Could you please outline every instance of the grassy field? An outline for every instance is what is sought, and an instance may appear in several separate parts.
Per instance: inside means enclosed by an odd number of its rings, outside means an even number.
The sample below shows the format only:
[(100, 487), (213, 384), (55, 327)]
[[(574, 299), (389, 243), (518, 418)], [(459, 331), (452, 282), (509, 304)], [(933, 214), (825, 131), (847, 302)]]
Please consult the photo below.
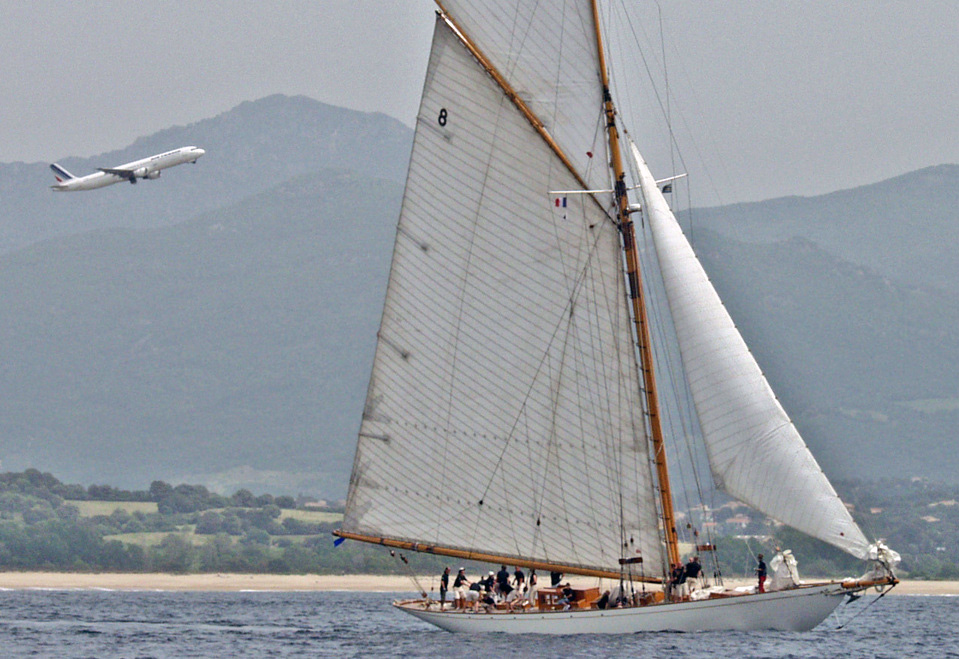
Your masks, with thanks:
[[(195, 534), (193, 525), (180, 526), (176, 532), (147, 532), (116, 534), (104, 536), (104, 540), (115, 540), (148, 548), (158, 545), (164, 538), (172, 533), (179, 536), (197, 546), (206, 543), (212, 536)], [(68, 503), (77, 507), (84, 518), (102, 515), (108, 516), (118, 509), (131, 513), (138, 511), (144, 513), (157, 513), (157, 504), (153, 502), (72, 501), (71, 501)], [(339, 522), (343, 514), (309, 510), (293, 510), (283, 509), (279, 519), (292, 518), (308, 523), (322, 523)], [(292, 535), (273, 538), (274, 543), (280, 537), (295, 543), (301, 543), (310, 536), (298, 536)], [(223, 509), (212, 509), (208, 512), (223, 512)]]
[(157, 504), (154, 502), (123, 502), (101, 501), (89, 500), (91, 501), (67, 501), (69, 505), (77, 507), (82, 517), (90, 517), (100, 515), (111, 515), (115, 510), (120, 509), (132, 514), (138, 511), (146, 514), (153, 513), (157, 513)]
[(321, 523), (338, 522), (342, 520), (343, 515), (340, 513), (294, 509), (296, 510), (282, 509), (280, 517), (280, 521), (289, 517), (305, 522), (312, 523)]
[(137, 545), (146, 548), (158, 545), (163, 539), (169, 535), (179, 535), (185, 540), (195, 545), (202, 545), (213, 536), (194, 534), (192, 528), (175, 532), (149, 532), (118, 534), (103, 536), (104, 540), (118, 540), (125, 543)]
[[(167, 535), (177, 535), (196, 546), (200, 546), (213, 539), (214, 535), (195, 534), (192, 526), (186, 526), (177, 531), (167, 532), (144, 532), (106, 535), (103, 540), (117, 540), (129, 544), (138, 545), (146, 549), (160, 544)], [(270, 544), (277, 547), (279, 541), (285, 540), (293, 544), (300, 544), (315, 536), (305, 535), (272, 536)], [(238, 540), (237, 536), (231, 538), (234, 545)]]
[[(91, 501), (68, 501), (69, 505), (75, 506), (83, 517), (90, 517), (100, 515), (111, 515), (117, 508), (130, 513), (136, 512), (149, 513), (158, 513), (157, 504), (153, 502), (118, 502), (89, 500)], [(279, 519), (293, 518), (304, 522), (321, 523), (337, 522), (342, 520), (342, 514), (328, 512), (308, 510), (295, 510), (283, 509)], [(222, 512), (222, 509), (211, 509), (210, 512)]]

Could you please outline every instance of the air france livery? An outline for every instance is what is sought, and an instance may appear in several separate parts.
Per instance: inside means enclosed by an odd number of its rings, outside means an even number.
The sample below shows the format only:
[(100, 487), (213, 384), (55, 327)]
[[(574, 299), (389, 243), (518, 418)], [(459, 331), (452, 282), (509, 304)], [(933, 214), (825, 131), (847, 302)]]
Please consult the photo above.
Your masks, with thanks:
[(111, 168), (102, 168), (96, 173), (81, 177), (75, 177), (57, 163), (50, 165), (58, 183), (49, 187), (56, 191), (69, 191), (90, 190), (107, 186), (126, 180), (135, 185), (138, 179), (158, 179), (163, 169), (186, 163), (196, 163), (197, 159), (205, 154), (204, 150), (195, 146), (187, 146)]

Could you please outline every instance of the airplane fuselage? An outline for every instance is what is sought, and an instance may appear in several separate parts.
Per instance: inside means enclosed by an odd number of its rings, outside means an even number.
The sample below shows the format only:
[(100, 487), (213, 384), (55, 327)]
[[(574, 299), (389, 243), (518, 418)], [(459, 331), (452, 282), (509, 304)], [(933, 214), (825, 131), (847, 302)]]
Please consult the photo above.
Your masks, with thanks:
[(137, 179), (154, 179), (159, 177), (161, 170), (189, 162), (195, 163), (198, 158), (205, 154), (204, 150), (195, 146), (186, 146), (121, 165), (114, 168), (100, 168), (99, 172), (81, 177), (73, 177), (57, 164), (51, 165), (58, 183), (49, 187), (56, 191), (75, 191), (96, 189), (124, 181), (136, 183)]

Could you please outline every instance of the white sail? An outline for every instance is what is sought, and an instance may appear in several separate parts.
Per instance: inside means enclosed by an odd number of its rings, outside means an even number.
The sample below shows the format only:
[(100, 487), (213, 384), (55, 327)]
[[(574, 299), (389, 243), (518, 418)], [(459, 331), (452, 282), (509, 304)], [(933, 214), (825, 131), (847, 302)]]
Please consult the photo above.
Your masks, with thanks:
[[(643, 416), (639, 407), (638, 376), (631, 336), (618, 230), (599, 202), (586, 193), (553, 200), (547, 191), (582, 189), (576, 178), (440, 17), (437, 22), (394, 252), (391, 274), (354, 466), (343, 529), (352, 532), (559, 564), (619, 571), (619, 558), (642, 555), (645, 575), (663, 575), (663, 558)], [(559, 106), (563, 91), (545, 87), (536, 91), (541, 101)], [(591, 102), (599, 109), (603, 98), (598, 90)]]
[(867, 558), (869, 543), (839, 498), (777, 399), (701, 266), (635, 145), (630, 145), (640, 177), (644, 214), (649, 222), (687, 379), (706, 445), (711, 470), (718, 487), (765, 514), (800, 531), (831, 544), (859, 558)]
[(591, 2), (582, 0), (551, 0), (547, 2), (517, 2), (513, 0), (439, 0), (439, 4), (480, 49), (543, 123), (591, 189), (609, 188), (609, 171), (607, 165), (607, 138), (602, 103), (602, 85), (599, 69), (599, 58)]

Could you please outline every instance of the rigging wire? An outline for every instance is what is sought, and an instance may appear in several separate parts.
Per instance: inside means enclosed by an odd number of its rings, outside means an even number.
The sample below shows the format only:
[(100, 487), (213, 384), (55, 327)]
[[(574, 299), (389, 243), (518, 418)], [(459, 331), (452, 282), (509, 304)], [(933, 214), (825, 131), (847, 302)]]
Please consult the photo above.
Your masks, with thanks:
[[(658, 12), (660, 41), (662, 56), (662, 66), (663, 70), (666, 122), (671, 136), (673, 135), (671, 111), (671, 94), (669, 84), (669, 80), (663, 24), (662, 6), (657, 0), (656, 4)], [(676, 175), (675, 156), (675, 152), (676, 140), (671, 138), (670, 144), (671, 175)]]
[(392, 557), (396, 558), (398, 557), (405, 567), (408, 575), (416, 587), (416, 589), (420, 592), (423, 599), (427, 599), (427, 591), (423, 587), (411, 567), (407, 558), (402, 554), (398, 554), (392, 549), (388, 551)]
[[(675, 156), (678, 152), (681, 163), (686, 167), (685, 158), (679, 146), (672, 123), (671, 92), (669, 86), (668, 70), (666, 66), (666, 52), (662, 8), (657, 1), (660, 35), (660, 42), (665, 84), (665, 101), (656, 87), (649, 62), (646, 58), (646, 50), (640, 45), (638, 34), (628, 11), (623, 10), (624, 19), (619, 22), (629, 26), (634, 41), (640, 54), (655, 96), (665, 120), (669, 135), (670, 154), (673, 172), (675, 173)], [(677, 369), (672, 360), (667, 359), (667, 369), (669, 370), (673, 396), (679, 409), (692, 410), (691, 395), (686, 378), (676, 378)], [(687, 427), (685, 416), (681, 416), (682, 432), (700, 502), (705, 505), (707, 502), (699, 472), (699, 466), (694, 456), (693, 441), (694, 436)], [(691, 185), (685, 185), (689, 222), (689, 238), (692, 243), (693, 216), (691, 196)], [(665, 323), (661, 321), (665, 316), (660, 310), (653, 315), (659, 322), (656, 328), (661, 338), (667, 334)], [(710, 526), (703, 526), (708, 546), (715, 547)], [(714, 573), (719, 574), (718, 558), (715, 553), (711, 551)], [(710, 491), (709, 504), (711, 508), (715, 507), (715, 489)], [(681, 461), (677, 466), (682, 479), (686, 482)], [(672, 418), (669, 418), (671, 429), (676, 438), (676, 429)], [(631, 88), (627, 85), (625, 97), (628, 102), (633, 98), (627, 91)], [(684, 494), (689, 512), (688, 491), (684, 488)], [(699, 536), (698, 529), (693, 529), (694, 538)], [(649, 244), (648, 236), (644, 233), (644, 241)], [(690, 413), (690, 426), (695, 424)], [(658, 296), (647, 296), (651, 299), (656, 300)], [(693, 528), (688, 520), (686, 524)], [(682, 393), (679, 392), (681, 382)]]
[[(647, 58), (647, 49), (643, 49), (631, 12), (626, 9), (625, 3), (621, 3), (622, 9), (622, 17), (621, 24), (628, 26), (646, 73), (652, 90), (662, 115), (666, 121), (670, 143), (674, 145), (683, 167), (688, 173), (689, 169), (675, 134), (671, 120), (670, 113), (667, 109), (667, 103), (660, 94), (652, 72), (653, 68)], [(706, 160), (685, 115), (680, 108), (679, 117), (694, 151), (702, 165), (702, 169), (715, 197), (721, 206), (723, 196), (712, 176), (711, 167), (706, 167)], [(647, 43), (653, 43), (646, 31), (643, 21), (639, 21), (639, 30), (645, 38)], [(683, 65), (682, 58), (677, 58), (680, 67), (689, 79), (688, 73)], [(695, 97), (695, 91), (690, 84), (689, 92)], [(702, 132), (702, 125), (697, 123), (697, 132)], [(652, 54), (653, 49), (649, 48), (651, 58)], [(620, 68), (626, 70), (626, 66)]]
[[(895, 584), (881, 592), (878, 596), (854, 615), (850, 619), (836, 627), (836, 631), (842, 629), (861, 615), (879, 601), (895, 587)], [(845, 605), (848, 606), (849, 602)]]
[[(671, 325), (661, 302), (662, 294), (658, 289), (662, 287), (660, 279), (652, 275), (658, 274), (658, 267), (650, 267), (647, 262), (647, 275), (644, 279), (652, 326), (658, 340), (654, 345), (656, 351), (657, 369), (667, 375), (669, 384), (668, 391), (672, 398), (664, 395), (661, 399), (664, 404), (662, 411), (666, 411), (670, 400), (675, 401), (669, 409), (675, 410), (678, 414), (664, 413), (669, 430), (670, 436), (676, 439), (682, 435), (689, 455), (689, 460), (701, 504), (706, 504), (700, 476), (691, 445), (692, 431), (694, 424), (691, 401), (687, 399), (685, 408), (681, 403), (680, 386), (686, 384), (681, 364), (681, 354), (676, 357), (680, 363), (679, 368), (675, 365), (673, 355), (668, 338), (672, 336)], [(689, 499), (688, 481), (682, 460), (671, 461), (680, 476), (680, 482), (684, 483), (683, 492), (688, 516), (693, 508)], [(644, 224), (644, 229), (640, 238), (648, 258), (655, 259), (656, 254), (650, 238), (649, 231)], [(638, 181), (640, 177), (631, 158), (629, 160), (631, 175)], [(687, 518), (686, 528), (692, 529), (694, 536), (698, 536), (698, 532)], [(680, 533), (688, 540), (688, 536), (684, 529), (680, 529)], [(682, 428), (676, 429), (677, 418)], [(627, 141), (632, 142), (628, 132), (626, 132)], [(682, 386), (683, 390), (688, 393), (688, 386)]]
[[(671, 106), (672, 93), (670, 89), (669, 76), (669, 69), (667, 65), (667, 54), (663, 20), (663, 13), (661, 3), (656, 0), (658, 15), (660, 43), (662, 56), (662, 62), (664, 85), (665, 90), (666, 120), (669, 132), (672, 137), (669, 142), (670, 146), (670, 153), (671, 175), (677, 175), (675, 157), (678, 145), (673, 128)], [(693, 224), (693, 208), (691, 200), (691, 186), (688, 181), (683, 188), (686, 193), (686, 205), (689, 222), (688, 226), (689, 234), (688, 239), (691, 245), (694, 244)], [(676, 186), (670, 186), (670, 199), (675, 198), (672, 191)]]

